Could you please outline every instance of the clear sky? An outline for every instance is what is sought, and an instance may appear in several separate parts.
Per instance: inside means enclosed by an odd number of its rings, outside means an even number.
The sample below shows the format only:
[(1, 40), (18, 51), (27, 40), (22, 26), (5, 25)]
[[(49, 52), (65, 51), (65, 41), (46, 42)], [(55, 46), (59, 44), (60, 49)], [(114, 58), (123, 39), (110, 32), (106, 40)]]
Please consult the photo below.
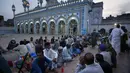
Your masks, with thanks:
[[(123, 13), (130, 13), (130, 0), (94, 0), (94, 2), (99, 2), (103, 1), (104, 3), (103, 17), (106, 17), (110, 15), (110, 14), (115, 16), (118, 15), (122, 14)], [(12, 5), (13, 3), (16, 7), (16, 14), (24, 11), (22, 4), (22, 0), (0, 0), (0, 15), (3, 15), (5, 20), (12, 18), (13, 18)], [(32, 9), (37, 6), (37, 0), (28, 0), (30, 3), (30, 9)], [(47, 1), (43, 0), (43, 6), (45, 6), (46, 2)], [(57, 0), (60, 1), (62, 0)]]

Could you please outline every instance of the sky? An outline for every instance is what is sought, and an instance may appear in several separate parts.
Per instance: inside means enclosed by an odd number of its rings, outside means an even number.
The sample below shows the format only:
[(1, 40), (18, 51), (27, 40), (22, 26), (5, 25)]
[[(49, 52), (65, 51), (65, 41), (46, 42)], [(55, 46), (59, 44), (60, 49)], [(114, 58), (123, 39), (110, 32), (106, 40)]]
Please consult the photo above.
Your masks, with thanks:
[[(108, 17), (109, 15), (113, 15), (114, 16), (119, 15), (123, 13), (130, 13), (130, 0), (92, 0), (95, 2), (99, 2), (103, 1), (104, 4), (103, 9), (104, 7), (103, 12), (103, 17)], [(4, 16), (4, 20), (10, 19), (13, 18), (12, 5), (14, 4), (16, 8), (16, 14), (22, 12), (24, 12), (24, 9), (22, 5), (22, 0), (0, 0), (0, 15), (3, 15)], [(37, 0), (28, 0), (30, 4), (30, 9), (32, 9), (37, 6)], [(46, 4), (46, 1), (44, 0), (43, 1), (43, 6), (47, 5)], [(59, 2), (62, 0), (58, 0)], [(68, 0), (64, 0), (62, 1), (66, 1)]]

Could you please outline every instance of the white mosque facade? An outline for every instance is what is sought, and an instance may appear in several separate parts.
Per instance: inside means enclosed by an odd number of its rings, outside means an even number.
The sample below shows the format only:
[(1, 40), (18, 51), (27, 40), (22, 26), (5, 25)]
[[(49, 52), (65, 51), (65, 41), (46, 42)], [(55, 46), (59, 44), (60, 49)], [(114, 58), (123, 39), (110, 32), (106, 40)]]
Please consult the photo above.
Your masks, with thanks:
[(15, 26), (14, 26), (16, 33), (18, 33), (23, 34), (21, 33), (28, 34), (40, 34), (57, 35), (79, 35), (89, 33), (92, 31), (91, 26), (93, 24), (100, 24), (102, 20), (103, 2), (95, 3), (91, 0), (69, 0), (65, 2), (58, 3), (58, 1), (56, 0), (47, 0), (47, 5), (44, 7), (40, 7), (39, 5), (34, 9), (27, 12), (20, 13), (15, 15), (14, 22)]

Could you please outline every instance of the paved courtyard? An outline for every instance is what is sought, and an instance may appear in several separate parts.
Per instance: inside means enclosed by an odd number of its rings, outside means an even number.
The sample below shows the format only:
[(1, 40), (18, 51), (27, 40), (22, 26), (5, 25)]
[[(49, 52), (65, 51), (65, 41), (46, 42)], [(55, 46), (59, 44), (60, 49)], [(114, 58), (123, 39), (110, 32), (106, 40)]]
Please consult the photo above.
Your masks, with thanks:
[[(29, 40), (30, 37), (34, 37), (34, 39), (37, 39), (41, 36), (44, 38), (45, 35), (34, 35), (28, 34), (30, 35), (24, 34), (11, 34), (7, 35), (0, 35), (0, 45), (5, 49), (7, 46), (9, 42), (12, 38), (15, 38), (18, 43), (19, 41), (25, 39)], [(130, 69), (129, 71), (130, 65), (130, 54), (126, 54), (128, 53), (124, 54), (121, 54), (118, 59), (118, 65), (116, 69), (113, 69), (114, 72), (112, 73), (130, 73)], [(68, 63), (67, 64), (64, 68), (64, 70), (65, 72), (63, 73), (74, 73), (76, 66), (79, 61), (79, 56), (75, 58), (74, 59), (72, 62)], [(7, 55), (3, 55), (6, 59), (7, 60), (14, 60), (18, 57), (17, 54), (18, 53), (11, 53)], [(91, 48), (89, 45), (86, 49), (85, 47), (85, 51), (82, 55), (86, 53), (86, 52), (90, 52), (94, 54), (98, 53), (98, 47), (94, 48)], [(52, 36), (46, 36), (50, 39)], [(59, 69), (59, 73), (61, 73), (60, 70), (62, 69)], [(18, 72), (14, 72), (12, 73), (16, 73)], [(57, 36), (56, 37), (57, 39)]]

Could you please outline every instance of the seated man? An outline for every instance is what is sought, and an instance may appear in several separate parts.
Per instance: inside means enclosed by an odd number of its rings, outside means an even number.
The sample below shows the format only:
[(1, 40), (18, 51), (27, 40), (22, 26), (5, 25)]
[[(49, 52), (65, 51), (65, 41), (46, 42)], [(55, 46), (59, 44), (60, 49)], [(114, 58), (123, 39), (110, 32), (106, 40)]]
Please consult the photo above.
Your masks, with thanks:
[(96, 54), (96, 59), (98, 63), (99, 63), (102, 68), (104, 72), (105, 73), (112, 73), (112, 67), (111, 66), (108, 62), (104, 61), (103, 55), (100, 54)]
[(32, 58), (35, 58), (36, 56), (35, 52), (36, 50), (33, 42), (31, 41), (32, 42), (27, 42), (26, 46)]
[(100, 54), (102, 54), (105, 61), (106, 61), (112, 66), (111, 53), (106, 51), (107, 48), (105, 44), (102, 44), (99, 46), (100, 52), (101, 50)]
[[(84, 61), (80, 61), (80, 65), (78, 65), (76, 69), (77, 69), (75, 73), (104, 73), (100, 65), (96, 63), (94, 63), (94, 57), (92, 53), (86, 53), (84, 57)], [(84, 69), (83, 67), (85, 63), (87, 65)], [(84, 63), (83, 64), (83, 62), (84, 62)]]
[(81, 54), (81, 50), (78, 48), (76, 48), (76, 44), (74, 42), (72, 45), (72, 48), (74, 55), (78, 55)]
[(68, 51), (68, 50), (70, 47), (71, 46), (67, 45), (65, 46), (64, 47), (62, 52), (63, 60), (67, 62), (69, 61), (72, 61), (72, 58)]
[(7, 46), (7, 50), (12, 50), (16, 47), (18, 46), (18, 45), (15, 40), (15, 38), (13, 38), (9, 43), (8, 48)]
[(0, 56), (0, 73), (12, 73), (12, 72), (7, 62), (4, 58), (5, 57), (2, 57), (1, 53)]
[[(39, 46), (35, 46), (37, 47), (35, 48), (40, 50), (36, 50), (37, 58), (33, 61), (32, 66), (32, 68), (31, 73), (47, 73), (49, 69), (50, 64), (51, 66), (51, 61), (43, 55), (43, 51), (39, 49), (43, 49), (42, 46), (38, 45)], [(46, 65), (46, 63), (47, 63), (47, 64)]]
[(12, 50), (17, 51), (19, 51), (20, 55), (21, 56), (25, 56), (28, 51), (26, 45), (25, 46), (23, 41), (20, 41), (20, 45), (19, 45)]
[(64, 60), (63, 62), (62, 50), (63, 52), (63, 47), (59, 47), (58, 52), (57, 65), (58, 68), (62, 66), (63, 66)]
[(43, 50), (44, 52), (44, 56), (48, 58), (49, 60), (53, 61), (52, 64), (52, 69), (55, 69), (57, 67), (56, 62), (58, 56), (57, 52), (56, 52), (50, 47), (50, 43), (48, 42), (46, 42), (45, 45), (45, 49)]

